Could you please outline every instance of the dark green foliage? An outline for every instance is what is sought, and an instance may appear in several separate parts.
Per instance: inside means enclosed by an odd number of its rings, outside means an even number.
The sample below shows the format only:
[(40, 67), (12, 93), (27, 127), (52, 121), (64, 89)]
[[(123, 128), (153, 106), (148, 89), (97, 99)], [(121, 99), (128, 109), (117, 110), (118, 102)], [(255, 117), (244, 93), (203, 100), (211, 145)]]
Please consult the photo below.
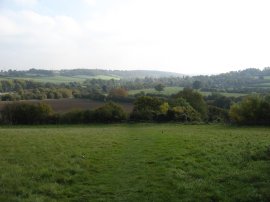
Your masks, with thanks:
[(197, 80), (193, 82), (192, 87), (195, 89), (201, 89), (203, 87), (203, 83), (200, 81)]
[(259, 96), (251, 96), (247, 97), (239, 103), (233, 105), (230, 109), (230, 117), (233, 122), (240, 124), (259, 124), (270, 125), (270, 100), (268, 96), (267, 97)]
[(1, 113), (1, 121), (2, 123), (11, 124), (39, 124), (46, 123), (49, 119), (49, 118), (52, 113), (51, 107), (49, 105), (42, 103), (37, 104), (37, 105), (22, 103), (15, 103), (13, 104), (9, 104), (5, 106)]
[(145, 96), (141, 96), (143, 97), (140, 97), (135, 101), (134, 106), (134, 111), (148, 111), (146, 110), (153, 111), (158, 111), (160, 110), (160, 106), (163, 102), (163, 101), (155, 97)]
[(1, 96), (1, 100), (4, 101), (14, 101), (17, 99), (13, 96), (15, 95), (7, 94), (5, 94)]
[(168, 120), (176, 121), (181, 122), (189, 122), (200, 121), (200, 114), (190, 106), (176, 106), (178, 107), (174, 107), (168, 110), (167, 114)]
[(183, 91), (181, 91), (177, 94), (172, 97), (177, 98), (184, 98), (196, 111), (200, 113), (202, 119), (205, 119), (207, 116), (207, 105), (203, 98), (203, 97), (199, 92), (192, 90), (194, 89), (188, 88), (184, 88)]
[(164, 90), (165, 86), (166, 85), (160, 84), (158, 84), (154, 87), (156, 91), (160, 91), (159, 92)]
[(170, 106), (172, 107), (167, 111), (167, 119), (169, 120), (183, 122), (189, 122), (200, 121), (201, 119), (201, 117), (199, 113), (183, 98), (176, 98), (178, 99), (171, 100)]
[(161, 113), (161, 107), (164, 102), (164, 101), (155, 97), (145, 96), (141, 96), (143, 97), (140, 97), (135, 101), (134, 106), (133, 113), (132, 111), (131, 118), (133, 120), (143, 120), (150, 121), (154, 120), (157, 115)]
[(231, 97), (227, 97), (222, 95), (219, 93), (212, 93), (212, 94), (206, 97), (207, 103), (209, 104), (220, 108), (229, 109), (232, 104), (236, 99)]
[(60, 116), (60, 118), (59, 123), (70, 124), (80, 124), (85, 122), (85, 115), (84, 111), (78, 110), (74, 110), (70, 112), (68, 112)]
[(126, 120), (127, 117), (125, 111), (118, 105), (114, 103), (110, 102), (99, 108), (94, 111), (94, 120), (97, 122), (104, 122), (102, 123), (111, 122), (120, 122)]
[(208, 106), (208, 121), (211, 122), (220, 122), (225, 123), (229, 121), (229, 119), (228, 110), (226, 109), (214, 106), (210, 106), (212, 105)]

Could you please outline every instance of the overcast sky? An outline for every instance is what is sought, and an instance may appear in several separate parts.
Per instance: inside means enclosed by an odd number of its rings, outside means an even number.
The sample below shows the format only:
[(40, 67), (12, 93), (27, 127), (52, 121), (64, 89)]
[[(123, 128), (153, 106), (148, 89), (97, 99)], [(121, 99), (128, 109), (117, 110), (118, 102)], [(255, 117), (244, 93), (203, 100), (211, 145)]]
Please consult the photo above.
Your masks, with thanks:
[(265, 0), (0, 0), (0, 69), (6, 70), (11, 69), (25, 69), (34, 68), (57, 69), (80, 68), (125, 69), (138, 69), (161, 70), (190, 74), (207, 74), (224, 72), (252, 67), (259, 68), (270, 66), (270, 0)]

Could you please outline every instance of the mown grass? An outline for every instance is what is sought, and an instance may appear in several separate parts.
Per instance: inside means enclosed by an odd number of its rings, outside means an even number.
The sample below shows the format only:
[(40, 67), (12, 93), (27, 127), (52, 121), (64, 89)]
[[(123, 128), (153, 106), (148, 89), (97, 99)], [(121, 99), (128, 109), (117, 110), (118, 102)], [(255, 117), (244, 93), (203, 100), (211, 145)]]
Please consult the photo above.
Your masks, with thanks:
[(270, 201), (270, 137), (269, 128), (257, 127), (239, 128), (213, 125), (143, 124), (135, 124), (133, 125), (104, 125), (82, 126), (1, 127), (0, 134), (0, 201)]

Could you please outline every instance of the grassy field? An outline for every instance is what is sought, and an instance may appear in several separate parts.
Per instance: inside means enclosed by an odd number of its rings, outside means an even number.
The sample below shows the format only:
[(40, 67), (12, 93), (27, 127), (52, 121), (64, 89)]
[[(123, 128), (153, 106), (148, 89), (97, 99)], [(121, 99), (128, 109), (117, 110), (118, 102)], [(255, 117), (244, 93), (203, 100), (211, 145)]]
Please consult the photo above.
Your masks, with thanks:
[[(241, 93), (225, 93), (221, 92), (220, 94), (227, 97), (237, 97), (246, 96), (249, 94)], [(212, 94), (212, 92), (200, 92), (202, 95), (207, 96)]]
[(145, 124), (136, 124), (132, 125), (104, 125), (82, 126), (50, 126), (28, 127), (0, 127), (0, 201), (270, 201), (270, 137), (269, 128), (256, 127), (233, 127), (214, 125)]
[(83, 82), (87, 79), (97, 79), (108, 80), (113, 79), (118, 80), (121, 78), (117, 77), (103, 75), (91, 76), (79, 75), (77, 76), (70, 76), (72, 77), (64, 76), (52, 76), (48, 77), (46, 76), (28, 77), (1, 77), (0, 80), (16, 79), (29, 80), (40, 82), (61, 83), (78, 82), (82, 83)]
[[(129, 91), (129, 95), (133, 95), (139, 93), (143, 91), (145, 93), (158, 94), (158, 93), (166, 95), (170, 95), (178, 93), (178, 92), (183, 90), (183, 87), (166, 87), (165, 86), (164, 91), (159, 92), (157, 91), (153, 88), (144, 89), (140, 90), (131, 90)], [(236, 97), (245, 96), (248, 94), (236, 93), (219, 93), (221, 94), (228, 97)], [(207, 96), (211, 94), (213, 92), (200, 92), (202, 95)]]
[[(105, 103), (106, 102), (92, 100), (86, 99), (79, 99), (75, 98), (77, 99), (57, 99), (37, 100), (29, 100), (19, 101), (19, 103), (31, 103), (31, 104), (40, 102), (45, 103), (51, 106), (54, 112), (61, 113), (70, 112), (68, 111), (77, 110), (93, 110), (98, 108), (104, 105)], [(129, 103), (116, 103), (118, 104), (127, 112), (131, 112), (133, 109), (133, 104)], [(6, 105), (11, 103), (15, 103), (12, 101), (1, 101), (0, 104), (0, 111)]]
[(148, 93), (154, 93), (152, 94), (158, 93), (162, 94), (167, 95), (175, 94), (184, 89), (182, 88), (184, 87), (166, 87), (165, 86), (164, 91), (159, 92), (157, 91), (153, 88), (144, 89), (138, 90), (131, 90), (128, 92), (130, 96), (131, 95), (132, 95), (142, 92), (142, 91), (147, 94)]

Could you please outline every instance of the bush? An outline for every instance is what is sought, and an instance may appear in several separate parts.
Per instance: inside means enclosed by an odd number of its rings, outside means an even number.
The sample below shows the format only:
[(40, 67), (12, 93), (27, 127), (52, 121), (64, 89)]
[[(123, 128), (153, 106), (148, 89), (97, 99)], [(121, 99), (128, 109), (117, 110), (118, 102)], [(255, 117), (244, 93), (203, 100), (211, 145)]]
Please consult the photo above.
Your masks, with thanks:
[(211, 122), (228, 122), (229, 120), (228, 110), (214, 106), (208, 106), (208, 121)]
[(168, 110), (167, 114), (168, 120), (184, 122), (200, 121), (201, 120), (200, 115), (186, 100), (182, 98), (177, 98), (179, 99), (174, 100), (171, 104), (172, 107)]
[(127, 117), (123, 109), (118, 105), (111, 102), (110, 102), (95, 110), (93, 115), (96, 122), (101, 122), (105, 123), (112, 122), (120, 122), (124, 120), (126, 120)]
[(144, 96), (140, 97), (135, 101), (134, 106), (133, 112), (131, 114), (130, 118), (133, 120), (151, 121), (155, 119), (160, 114), (165, 112), (162, 112), (164, 107), (166, 107), (165, 105), (163, 108), (164, 101), (161, 100), (157, 98), (148, 96)]
[(71, 111), (64, 114), (60, 116), (60, 123), (69, 124), (75, 124), (84, 123), (84, 111), (78, 110), (73, 110), (75, 111)]
[(52, 110), (50, 106), (46, 104), (42, 103), (40, 103), (36, 105), (32, 104), (20, 103), (13, 103), (15, 104), (10, 104), (5, 106), (2, 111), (1, 114), (1, 119), (2, 123), (13, 124), (39, 124), (46, 123), (52, 113)]
[(181, 91), (177, 94), (172, 97), (177, 98), (182, 98), (186, 100), (196, 111), (200, 113), (202, 119), (205, 119), (207, 116), (207, 105), (203, 98), (203, 97), (199, 92), (195, 91), (194, 90), (189, 88), (186, 88), (182, 91)]
[(251, 97), (247, 97), (244, 99), (239, 103), (235, 104), (230, 108), (229, 115), (232, 122), (239, 124), (250, 124), (255, 125), (253, 124), (266, 125), (270, 125), (270, 101), (269, 97), (255, 96), (249, 96)]

